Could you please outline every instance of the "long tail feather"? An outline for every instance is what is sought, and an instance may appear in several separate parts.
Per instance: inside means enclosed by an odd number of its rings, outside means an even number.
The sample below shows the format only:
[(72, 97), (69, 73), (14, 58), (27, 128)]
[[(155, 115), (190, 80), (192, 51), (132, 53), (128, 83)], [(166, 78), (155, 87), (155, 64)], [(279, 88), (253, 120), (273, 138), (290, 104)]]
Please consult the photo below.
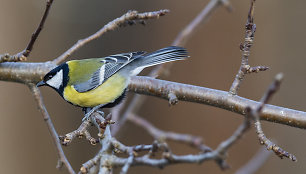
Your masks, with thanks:
[(141, 65), (140, 66), (144, 68), (147, 67), (155, 65), (164, 63), (178, 60), (182, 60), (189, 57), (188, 54), (188, 53), (185, 48), (173, 46), (170, 46), (145, 55), (144, 56), (141, 61)]

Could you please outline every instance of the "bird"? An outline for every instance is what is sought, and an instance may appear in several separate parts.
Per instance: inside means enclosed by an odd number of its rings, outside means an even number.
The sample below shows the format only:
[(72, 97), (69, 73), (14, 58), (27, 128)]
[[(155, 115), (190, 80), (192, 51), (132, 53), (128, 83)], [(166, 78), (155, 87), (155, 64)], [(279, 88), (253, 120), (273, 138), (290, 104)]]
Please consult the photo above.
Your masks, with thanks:
[(85, 112), (85, 116), (83, 120), (88, 119), (91, 114), (98, 109), (103, 108), (110, 108), (115, 106), (123, 100), (127, 91), (127, 88), (132, 76), (138, 75), (144, 68), (168, 62), (185, 59), (189, 57), (186, 48), (175, 46), (169, 46), (150, 53), (148, 53), (141, 51), (117, 54), (101, 58), (93, 58), (77, 60), (71, 60), (61, 64), (53, 69), (44, 76), (42, 81), (38, 82), (36, 86), (38, 87), (43, 86), (48, 86), (54, 89), (65, 100), (71, 104), (82, 108)]

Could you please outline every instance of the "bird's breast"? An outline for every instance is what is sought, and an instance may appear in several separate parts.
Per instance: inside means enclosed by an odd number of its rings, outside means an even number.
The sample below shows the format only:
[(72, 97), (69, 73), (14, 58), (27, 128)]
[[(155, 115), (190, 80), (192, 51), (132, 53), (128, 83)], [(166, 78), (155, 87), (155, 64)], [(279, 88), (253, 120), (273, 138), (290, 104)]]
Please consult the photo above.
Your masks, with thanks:
[(106, 104), (114, 102), (116, 99), (122, 95), (124, 91), (128, 84), (128, 79), (127, 79), (119, 74), (115, 74), (98, 87), (92, 90), (85, 92), (81, 93), (76, 91), (73, 87), (73, 85), (67, 85), (65, 89), (64, 90), (63, 95), (64, 99), (73, 104), (82, 107), (93, 107), (102, 104)]

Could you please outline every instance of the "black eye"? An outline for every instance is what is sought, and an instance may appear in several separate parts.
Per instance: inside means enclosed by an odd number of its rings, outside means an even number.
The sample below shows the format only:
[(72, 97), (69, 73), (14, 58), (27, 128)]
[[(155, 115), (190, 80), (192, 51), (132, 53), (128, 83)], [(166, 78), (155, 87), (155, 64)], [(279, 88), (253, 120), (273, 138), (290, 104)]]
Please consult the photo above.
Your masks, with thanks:
[(46, 81), (50, 80), (53, 76), (52, 74), (47, 74), (49, 75), (46, 75), (44, 80)]

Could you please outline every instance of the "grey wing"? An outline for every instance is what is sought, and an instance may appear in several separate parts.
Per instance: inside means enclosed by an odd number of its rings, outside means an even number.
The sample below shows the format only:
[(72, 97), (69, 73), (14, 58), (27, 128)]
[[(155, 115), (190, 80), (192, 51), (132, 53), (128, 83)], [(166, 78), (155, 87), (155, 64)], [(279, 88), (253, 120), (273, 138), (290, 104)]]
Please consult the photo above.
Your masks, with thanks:
[(94, 72), (92, 76), (88, 81), (81, 83), (80, 83), (73, 85), (74, 89), (79, 92), (81, 93), (89, 91), (93, 89), (94, 89), (100, 85), (101, 78), (100, 75), (101, 68), (99, 68), (95, 73)]
[(135, 52), (118, 54), (105, 57), (105, 66), (104, 81), (106, 80), (121, 69), (122, 68), (134, 60), (140, 57), (146, 53), (146, 52), (141, 51), (139, 52)]
[(96, 88), (99, 86), (110, 77), (132, 61), (142, 56), (146, 52), (133, 52), (129, 53), (126, 53), (114, 55), (109, 56), (102, 60), (105, 64), (99, 68), (92, 76), (88, 81), (74, 85), (75, 90), (82, 93), (82, 92), (86, 92)]

